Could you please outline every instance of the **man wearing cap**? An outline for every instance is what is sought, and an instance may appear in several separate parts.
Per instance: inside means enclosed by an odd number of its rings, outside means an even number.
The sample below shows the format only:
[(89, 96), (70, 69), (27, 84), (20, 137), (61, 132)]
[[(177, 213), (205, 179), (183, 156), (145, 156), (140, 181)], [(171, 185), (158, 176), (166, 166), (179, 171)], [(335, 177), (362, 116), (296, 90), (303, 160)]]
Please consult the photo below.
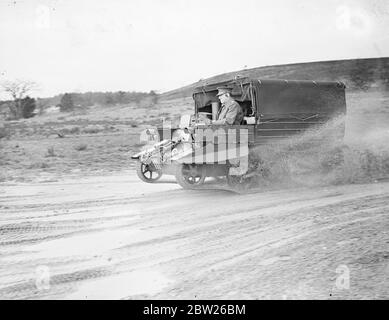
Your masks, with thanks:
[(222, 108), (219, 110), (217, 120), (213, 120), (211, 124), (222, 125), (226, 124), (231, 125), (237, 125), (241, 124), (244, 116), (243, 111), (240, 105), (231, 97), (231, 93), (232, 89), (228, 87), (219, 87), (217, 96), (222, 104)]

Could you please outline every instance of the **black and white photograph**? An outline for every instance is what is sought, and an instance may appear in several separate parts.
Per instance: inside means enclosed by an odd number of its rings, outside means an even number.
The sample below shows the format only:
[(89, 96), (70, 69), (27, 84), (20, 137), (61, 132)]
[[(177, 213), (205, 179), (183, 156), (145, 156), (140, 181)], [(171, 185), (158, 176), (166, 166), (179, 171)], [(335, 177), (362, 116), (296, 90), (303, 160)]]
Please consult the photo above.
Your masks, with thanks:
[[(270, 300), (389, 300), (389, 0), (114, 0), (0, 0), (0, 300), (142, 300), (142, 316), (170, 316), (226, 315), (238, 319), (249, 311), (245, 301)], [(174, 301), (192, 301), (183, 309), (174, 305)]]

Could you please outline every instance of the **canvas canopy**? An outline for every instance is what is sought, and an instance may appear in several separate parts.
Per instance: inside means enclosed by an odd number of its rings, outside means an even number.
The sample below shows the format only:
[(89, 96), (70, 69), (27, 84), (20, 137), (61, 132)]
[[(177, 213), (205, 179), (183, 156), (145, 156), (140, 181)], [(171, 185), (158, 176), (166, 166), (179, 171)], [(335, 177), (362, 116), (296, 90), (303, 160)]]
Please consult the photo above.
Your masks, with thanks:
[(208, 106), (213, 102), (217, 102), (217, 87), (224, 85), (229, 85), (232, 89), (232, 96), (236, 101), (241, 102), (250, 101), (256, 113), (256, 117), (267, 118), (296, 116), (307, 117), (312, 115), (331, 116), (337, 113), (343, 113), (346, 111), (345, 92), (345, 85), (341, 82), (292, 81), (282, 80), (263, 80), (244, 78), (211, 84), (196, 88), (194, 91), (193, 96), (195, 102), (196, 112)]

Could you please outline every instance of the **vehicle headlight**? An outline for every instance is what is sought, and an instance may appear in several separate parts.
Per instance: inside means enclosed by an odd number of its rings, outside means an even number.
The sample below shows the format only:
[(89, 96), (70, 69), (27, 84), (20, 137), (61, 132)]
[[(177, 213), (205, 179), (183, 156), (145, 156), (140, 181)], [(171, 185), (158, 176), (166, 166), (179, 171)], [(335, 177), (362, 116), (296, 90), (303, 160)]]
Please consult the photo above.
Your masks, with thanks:
[(147, 144), (159, 142), (159, 135), (157, 130), (155, 129), (146, 129), (141, 132), (140, 139), (141, 143), (145, 143)]
[(147, 129), (146, 132), (149, 141), (155, 141), (155, 142), (159, 140), (158, 137), (159, 135), (157, 130), (153, 129)]
[(173, 156), (176, 156), (179, 152), (178, 151), (175, 147), (171, 152), (172, 157)]

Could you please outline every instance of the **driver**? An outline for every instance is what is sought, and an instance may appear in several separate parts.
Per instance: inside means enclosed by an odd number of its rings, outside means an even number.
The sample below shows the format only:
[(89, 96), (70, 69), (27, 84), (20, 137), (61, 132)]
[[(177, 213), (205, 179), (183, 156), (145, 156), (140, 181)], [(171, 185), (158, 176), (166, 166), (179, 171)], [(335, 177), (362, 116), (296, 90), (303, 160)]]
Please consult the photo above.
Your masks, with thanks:
[(244, 116), (243, 111), (240, 105), (231, 97), (231, 93), (232, 89), (229, 87), (219, 87), (217, 96), (221, 102), (222, 106), (218, 113), (217, 120), (212, 120), (212, 124), (222, 125), (226, 124), (231, 125), (237, 125), (241, 124)]

